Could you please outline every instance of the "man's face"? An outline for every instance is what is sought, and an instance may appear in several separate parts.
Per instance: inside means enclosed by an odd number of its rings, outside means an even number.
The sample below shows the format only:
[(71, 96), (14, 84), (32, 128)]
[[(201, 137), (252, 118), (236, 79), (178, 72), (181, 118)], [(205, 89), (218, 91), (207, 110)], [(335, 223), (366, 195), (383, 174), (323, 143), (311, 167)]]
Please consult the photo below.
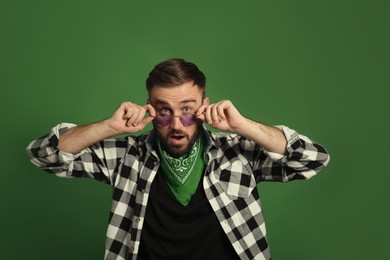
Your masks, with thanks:
[(181, 85), (169, 88), (156, 86), (152, 88), (149, 94), (150, 96), (148, 103), (154, 107), (157, 113), (169, 114), (173, 116), (170, 124), (166, 126), (160, 126), (154, 122), (154, 128), (156, 129), (159, 140), (165, 150), (174, 157), (179, 157), (188, 153), (196, 140), (199, 133), (202, 122), (199, 119), (195, 124), (188, 126), (184, 126), (179, 117), (181, 114), (190, 112), (195, 113), (200, 106), (204, 104), (208, 104), (208, 98), (204, 99), (202, 97), (202, 93), (198, 86), (193, 84), (193, 82), (188, 82)]

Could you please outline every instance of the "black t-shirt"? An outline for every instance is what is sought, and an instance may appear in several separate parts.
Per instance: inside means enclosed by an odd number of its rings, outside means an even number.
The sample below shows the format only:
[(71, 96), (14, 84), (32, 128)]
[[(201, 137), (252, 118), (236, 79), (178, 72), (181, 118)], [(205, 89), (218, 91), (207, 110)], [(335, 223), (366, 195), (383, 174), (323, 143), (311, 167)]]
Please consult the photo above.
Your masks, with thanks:
[(234, 260), (239, 259), (230, 242), (225, 234), (206, 197), (201, 180), (196, 192), (192, 197), (188, 205), (184, 206), (175, 198), (166, 181), (164, 174), (160, 170), (157, 174), (152, 184), (145, 216), (143, 229), (141, 235), (141, 239), (138, 259), (145, 260), (161, 260), (166, 259), (173, 260), (177, 259), (184, 260), (208, 260), (215, 259)]

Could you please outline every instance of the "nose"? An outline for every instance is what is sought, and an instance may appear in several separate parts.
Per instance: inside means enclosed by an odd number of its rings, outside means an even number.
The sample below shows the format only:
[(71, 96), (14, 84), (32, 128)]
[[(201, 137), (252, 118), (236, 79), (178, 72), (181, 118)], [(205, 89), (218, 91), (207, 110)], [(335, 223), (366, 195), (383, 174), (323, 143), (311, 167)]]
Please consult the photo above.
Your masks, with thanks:
[(171, 128), (177, 130), (181, 128), (182, 126), (183, 128), (183, 125), (181, 121), (179, 116), (175, 116), (173, 117), (172, 118), (172, 122), (171, 120), (170, 126)]

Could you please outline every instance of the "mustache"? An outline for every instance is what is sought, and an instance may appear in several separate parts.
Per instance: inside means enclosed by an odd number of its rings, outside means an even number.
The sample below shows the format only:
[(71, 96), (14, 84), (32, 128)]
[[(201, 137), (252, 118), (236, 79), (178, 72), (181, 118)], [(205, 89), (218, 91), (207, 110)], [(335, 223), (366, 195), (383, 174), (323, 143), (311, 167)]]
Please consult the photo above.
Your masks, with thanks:
[(169, 136), (174, 135), (180, 135), (187, 136), (185, 133), (185, 132), (178, 130), (171, 130), (168, 134)]

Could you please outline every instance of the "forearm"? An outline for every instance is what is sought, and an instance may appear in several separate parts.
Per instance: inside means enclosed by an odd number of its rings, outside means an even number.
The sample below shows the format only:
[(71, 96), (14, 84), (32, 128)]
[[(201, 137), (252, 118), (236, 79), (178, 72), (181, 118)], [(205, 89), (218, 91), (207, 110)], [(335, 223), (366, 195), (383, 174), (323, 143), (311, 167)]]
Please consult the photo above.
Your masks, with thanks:
[(275, 127), (255, 122), (249, 119), (244, 119), (244, 123), (240, 125), (235, 132), (240, 135), (245, 137), (253, 141), (264, 148), (265, 150), (283, 155), (286, 154), (287, 141), (283, 131)]
[(117, 135), (110, 127), (106, 120), (98, 122), (85, 125), (76, 126), (68, 129), (63, 133), (59, 137), (58, 149), (61, 151), (76, 154), (89, 147), (105, 139)]
[(270, 152), (277, 153), (284, 155), (286, 152), (287, 141), (283, 132), (277, 128), (269, 126), (253, 121), (242, 116), (239, 112), (229, 100), (224, 100), (213, 104), (205, 104), (199, 108), (196, 115), (200, 119), (206, 122), (211, 126), (219, 130), (232, 132), (249, 139), (253, 141), (265, 149)]

